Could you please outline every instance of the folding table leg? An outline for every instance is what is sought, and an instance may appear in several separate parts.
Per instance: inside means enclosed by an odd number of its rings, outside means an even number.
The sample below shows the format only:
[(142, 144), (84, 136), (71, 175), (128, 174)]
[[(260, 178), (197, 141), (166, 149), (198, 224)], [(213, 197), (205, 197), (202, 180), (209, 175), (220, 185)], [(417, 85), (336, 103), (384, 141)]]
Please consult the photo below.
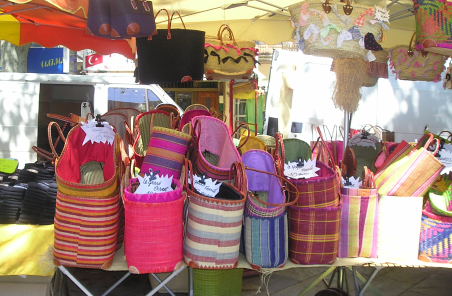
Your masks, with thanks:
[(63, 266), (58, 266), (58, 269), (64, 273), (67, 277), (71, 279), (71, 281), (75, 284), (88, 296), (92, 296), (94, 295), (90, 293), (75, 277)]
[(319, 277), (308, 287), (298, 296), (302, 296), (306, 294), (320, 282), (327, 276), (336, 269), (334, 268), (336, 267), (332, 266)]
[(100, 296), (105, 296), (107, 295), (114, 289), (129, 276), (132, 274), (129, 272), (126, 273), (126, 274), (113, 285), (104, 293)]
[[(165, 284), (163, 287), (171, 296), (175, 296), (175, 295)], [(151, 273), (151, 274), (158, 283), (161, 283), (162, 282), (158, 276), (157, 276), (153, 273)]]
[(191, 267), (189, 267), (189, 296), (194, 296), (193, 279), (193, 268)]
[[(381, 269), (385, 268), (385, 266), (374, 266), (375, 270), (374, 271), (369, 278), (370, 279), (365, 280), (357, 271), (355, 266), (353, 266), (352, 269), (354, 277), (355, 287), (355, 292), (357, 296), (363, 296), (364, 291), (369, 287), (377, 296), (381, 296), (380, 295), (375, 289), (374, 290), (370, 284), (377, 274)], [(358, 278), (359, 278), (364, 282), (364, 286), (361, 288), (359, 284)]]
[(181, 268), (175, 271), (174, 271), (164, 280), (156, 287), (150, 292), (146, 295), (149, 296), (153, 295), (158, 292), (158, 290), (164, 286), (172, 279), (176, 276), (186, 268), (186, 266), (182, 266)]

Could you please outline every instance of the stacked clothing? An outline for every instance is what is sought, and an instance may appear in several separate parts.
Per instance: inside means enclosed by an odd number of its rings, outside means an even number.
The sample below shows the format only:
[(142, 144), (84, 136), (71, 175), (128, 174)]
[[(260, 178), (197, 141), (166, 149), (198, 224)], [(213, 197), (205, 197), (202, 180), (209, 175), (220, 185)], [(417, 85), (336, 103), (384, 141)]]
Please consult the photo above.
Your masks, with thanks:
[(23, 202), (18, 223), (23, 224), (38, 224), (39, 219), (43, 209), (46, 198), (48, 187), (48, 185), (44, 183), (30, 182), (26, 191)]
[(19, 217), (19, 213), (22, 206), (22, 202), (27, 188), (19, 185), (4, 187), (0, 195), (2, 202), (0, 209), (0, 224), (15, 224)]
[(48, 187), (46, 197), (43, 205), (43, 209), (40, 215), (39, 219), (38, 224), (43, 225), (53, 224), (54, 222), (55, 211), (57, 192), (57, 184), (54, 180), (54, 182), (51, 182), (47, 183)]

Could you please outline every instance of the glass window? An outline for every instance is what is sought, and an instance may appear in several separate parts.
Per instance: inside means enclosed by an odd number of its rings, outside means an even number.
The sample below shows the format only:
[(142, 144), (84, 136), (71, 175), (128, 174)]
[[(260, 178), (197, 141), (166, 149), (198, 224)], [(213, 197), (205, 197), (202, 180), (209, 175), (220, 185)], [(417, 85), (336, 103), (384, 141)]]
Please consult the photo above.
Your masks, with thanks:
[(143, 112), (147, 112), (146, 105), (146, 95), (147, 95), (149, 110), (154, 110), (157, 105), (161, 103), (161, 101), (152, 90), (148, 89), (138, 88), (128, 88), (110, 87), (108, 91), (108, 110), (119, 108), (134, 108), (139, 110)]
[(192, 104), (192, 94), (191, 92), (187, 93), (177, 92), (176, 95), (176, 103), (184, 110), (189, 106)]

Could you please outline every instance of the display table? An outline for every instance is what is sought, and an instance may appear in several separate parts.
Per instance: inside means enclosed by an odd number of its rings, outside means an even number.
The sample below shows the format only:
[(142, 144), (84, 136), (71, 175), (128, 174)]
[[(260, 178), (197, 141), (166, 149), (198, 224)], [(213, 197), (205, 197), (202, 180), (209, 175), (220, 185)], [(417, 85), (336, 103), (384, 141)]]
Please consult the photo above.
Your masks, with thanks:
[[(53, 225), (40, 226), (38, 225), (0, 225), (0, 275), (4, 276), (19, 275), (29, 275), (49, 277), (54, 274), (53, 255), (51, 251), (53, 246), (54, 238), (54, 229)], [(401, 262), (389, 262), (373, 258), (339, 258), (331, 265), (299, 265), (288, 261), (283, 268), (264, 269), (265, 273), (274, 272), (292, 268), (329, 267), (327, 271), (323, 274), (309, 287), (300, 295), (304, 295), (327, 276), (333, 272), (338, 272), (338, 277), (344, 270), (346, 266), (353, 270), (355, 289), (358, 295), (362, 295), (363, 291), (367, 288), (372, 280), (380, 269), (387, 267), (429, 267), (452, 268), (452, 264), (429, 263), (420, 261), (414, 258), (413, 260)], [(122, 248), (115, 253), (112, 265), (106, 271), (128, 271), (126, 259), (124, 253), (124, 248)], [(366, 281), (361, 277), (365, 283), (363, 287), (358, 286), (360, 276), (353, 267), (361, 266), (374, 267), (375, 271)], [(153, 295), (188, 266), (183, 263), (181, 268), (174, 272), (151, 291), (147, 295)], [(84, 286), (76, 280), (64, 266), (57, 267), (88, 295), (92, 295)], [(251, 269), (250, 265), (243, 254), (240, 254), (239, 260), (237, 268), (242, 268)], [(131, 274), (127, 272), (124, 276), (105, 292), (103, 295), (107, 295), (126, 278)], [(192, 275), (190, 271), (190, 295), (193, 295)]]

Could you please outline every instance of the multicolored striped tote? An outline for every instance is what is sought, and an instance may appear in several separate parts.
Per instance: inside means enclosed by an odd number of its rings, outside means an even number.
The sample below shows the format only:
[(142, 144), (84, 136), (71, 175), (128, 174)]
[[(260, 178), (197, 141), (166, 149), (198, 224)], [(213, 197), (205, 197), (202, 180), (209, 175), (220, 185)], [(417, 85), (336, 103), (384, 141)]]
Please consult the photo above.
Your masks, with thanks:
[[(184, 250), (184, 260), (186, 264), (193, 268), (206, 269), (226, 269), (235, 268), (238, 264), (240, 240), (242, 228), (243, 213), (245, 204), (247, 188), (246, 183), (246, 177), (242, 164), (238, 162), (234, 163), (231, 170), (236, 175), (230, 174), (229, 183), (221, 183), (218, 194), (214, 197), (207, 197), (199, 193), (190, 185), (188, 185), (188, 172), (193, 173), (192, 165), (188, 160), (186, 163), (186, 180), (188, 197), (188, 201), (186, 212), (185, 235), (183, 248)], [(234, 180), (234, 186), (230, 181)], [(189, 179), (193, 181), (193, 176)]]
[[(122, 244), (120, 230), (123, 224), (123, 210), (119, 194), (119, 183), (121, 171), (120, 136), (116, 133), (113, 144), (103, 143), (93, 143), (89, 141), (83, 144), (86, 135), (79, 124), (71, 130), (66, 139), (66, 143), (62, 152), (56, 163), (55, 172), (58, 187), (56, 203), (54, 257), (55, 264), (74, 267), (105, 269), (111, 265), (115, 251), (120, 248)], [(98, 162), (102, 181), (95, 184), (84, 184), (81, 167), (90, 162)]]
[(277, 175), (275, 165), (272, 157), (268, 152), (260, 150), (249, 150), (243, 154), (242, 159), (245, 168), (248, 181), (248, 198), (246, 204), (244, 216), (243, 248), (247, 260), (254, 269), (283, 267), (288, 257), (288, 225), (286, 207), (295, 203), (297, 198), (291, 202), (286, 202), (286, 196), (283, 187), (291, 187), (296, 197), (298, 197), (298, 193), (296, 187), (290, 184), (288, 180)]
[(419, 260), (426, 262), (432, 262), (452, 264), (452, 217), (445, 217), (434, 214), (429, 202), (428, 200), (422, 214), (419, 249)]
[(293, 206), (289, 208), (289, 257), (292, 262), (296, 264), (302, 264), (306, 265), (315, 264), (331, 264), (337, 259), (338, 244), (340, 232), (341, 206), (336, 207), (318, 208), (301, 208)]
[[(431, 133), (422, 137), (414, 150), (404, 157), (393, 163), (389, 166), (376, 178), (375, 182), (379, 195), (408, 196), (423, 196), (435, 181), (445, 166), (434, 156), (439, 148), (439, 139), (434, 139), (437, 141), (436, 150), (433, 154), (427, 149), (434, 140)], [(427, 140), (424, 147), (419, 148), (421, 143), (427, 138)]]
[(233, 163), (241, 161), (241, 157), (234, 144), (228, 128), (226, 124), (220, 120), (210, 116), (198, 116), (193, 118), (191, 122), (193, 127), (193, 140), (195, 149), (192, 154), (191, 159), (195, 173), (201, 175), (203, 174), (212, 179), (222, 181), (228, 180), (231, 166)]
[(365, 257), (376, 258), (377, 254), (378, 222), (378, 195), (376, 189), (361, 189), (341, 188), (341, 200), (342, 204), (341, 219), (341, 226), (339, 244), (338, 257), (341, 258)]
[(125, 212), (125, 232), (124, 245), (127, 264), (129, 272), (136, 274), (170, 272), (178, 269), (182, 266), (183, 218), (183, 211), (186, 194), (178, 180), (173, 179), (174, 190), (167, 192), (148, 194), (136, 194), (134, 193), (139, 184), (136, 179), (131, 179), (128, 187), (124, 189), (123, 199)]
[(172, 129), (157, 127), (153, 127), (151, 133), (146, 155), (140, 170), (140, 175), (147, 174), (151, 168), (155, 172), (159, 171), (159, 175), (165, 175), (172, 176), (176, 179), (179, 179), (188, 146), (190, 142), (191, 136)]

